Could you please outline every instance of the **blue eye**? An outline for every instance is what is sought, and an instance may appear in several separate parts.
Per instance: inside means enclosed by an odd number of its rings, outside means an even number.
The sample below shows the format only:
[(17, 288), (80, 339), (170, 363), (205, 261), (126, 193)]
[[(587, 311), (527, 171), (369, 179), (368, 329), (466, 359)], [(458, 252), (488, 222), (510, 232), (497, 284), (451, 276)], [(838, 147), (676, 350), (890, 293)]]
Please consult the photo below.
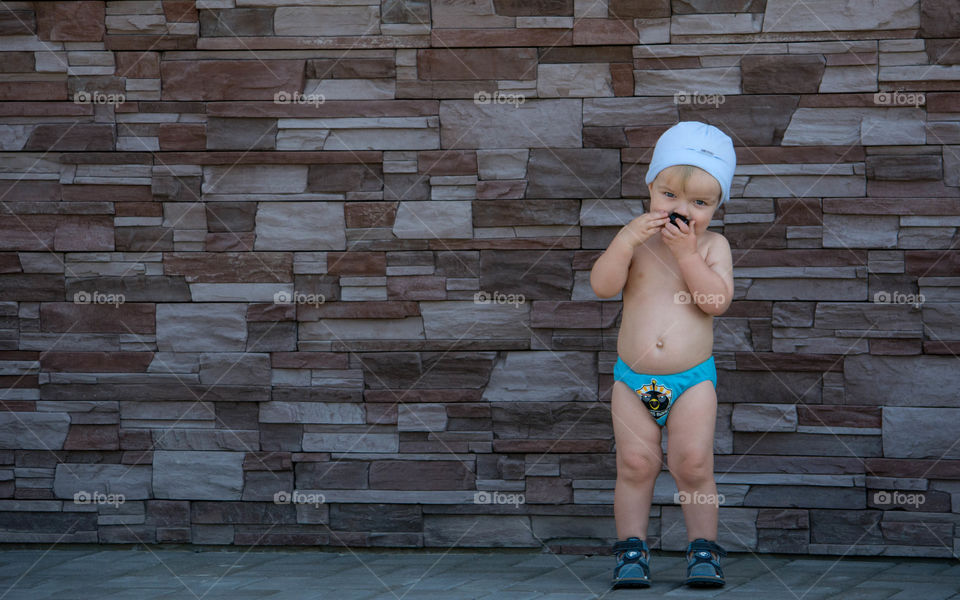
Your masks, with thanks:
[(664, 194), (670, 197), (674, 197), (674, 195), (670, 192), (664, 192)]
[(697, 202), (701, 205), (705, 205), (705, 202), (701, 200), (697, 200), (696, 202)]

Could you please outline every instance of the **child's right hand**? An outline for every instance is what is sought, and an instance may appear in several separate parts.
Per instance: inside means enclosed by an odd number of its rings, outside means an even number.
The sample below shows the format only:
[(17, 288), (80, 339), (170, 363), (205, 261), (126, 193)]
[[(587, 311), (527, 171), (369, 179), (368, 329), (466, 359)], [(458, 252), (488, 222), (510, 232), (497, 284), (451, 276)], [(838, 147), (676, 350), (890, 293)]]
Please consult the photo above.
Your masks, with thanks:
[(635, 218), (628, 224), (624, 228), (623, 233), (626, 241), (635, 247), (642, 244), (665, 225), (669, 220), (669, 213), (662, 210), (653, 212), (645, 213)]

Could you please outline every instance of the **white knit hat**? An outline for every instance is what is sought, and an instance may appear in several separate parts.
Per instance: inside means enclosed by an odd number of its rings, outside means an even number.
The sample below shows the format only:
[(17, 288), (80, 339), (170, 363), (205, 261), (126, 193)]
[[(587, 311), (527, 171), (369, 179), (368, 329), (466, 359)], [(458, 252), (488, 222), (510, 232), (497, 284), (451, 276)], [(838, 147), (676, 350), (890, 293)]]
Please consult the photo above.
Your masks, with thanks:
[(657, 141), (645, 180), (647, 184), (651, 183), (660, 171), (672, 165), (693, 165), (701, 168), (711, 175), (719, 182), (722, 192), (720, 202), (721, 206), (728, 199), (733, 176), (736, 165), (736, 156), (731, 138), (714, 126), (696, 121), (682, 121), (667, 129)]

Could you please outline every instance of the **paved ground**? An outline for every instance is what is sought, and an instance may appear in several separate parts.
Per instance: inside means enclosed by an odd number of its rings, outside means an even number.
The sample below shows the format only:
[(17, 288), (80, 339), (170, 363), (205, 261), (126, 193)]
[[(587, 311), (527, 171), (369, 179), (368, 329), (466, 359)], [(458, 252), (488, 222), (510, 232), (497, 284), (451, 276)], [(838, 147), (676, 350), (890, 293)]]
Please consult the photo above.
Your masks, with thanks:
[(720, 590), (691, 589), (679, 584), (686, 570), (680, 553), (652, 552), (652, 589), (610, 591), (609, 583), (614, 561), (612, 556), (557, 555), (515, 551), (463, 552), (344, 551), (339, 553), (304, 550), (232, 550), (153, 547), (124, 548), (85, 546), (47, 549), (0, 547), (0, 600), (163, 599), (375, 600), (426, 599), (554, 600), (703, 597), (812, 600), (835, 599), (960, 600), (960, 561), (954, 559), (840, 558), (785, 555), (729, 554), (724, 561), (728, 584)]

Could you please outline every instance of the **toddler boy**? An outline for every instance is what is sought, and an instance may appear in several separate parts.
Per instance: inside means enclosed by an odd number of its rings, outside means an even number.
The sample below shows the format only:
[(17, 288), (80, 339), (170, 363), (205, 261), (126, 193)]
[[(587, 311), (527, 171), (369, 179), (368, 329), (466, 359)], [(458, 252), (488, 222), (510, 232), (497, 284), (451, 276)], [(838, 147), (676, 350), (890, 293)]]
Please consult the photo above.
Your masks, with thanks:
[(623, 313), (619, 333), (611, 405), (616, 446), (617, 477), (613, 504), (618, 540), (613, 549), (618, 561), (614, 572), (613, 587), (649, 587), (649, 549), (645, 541), (655, 480), (661, 469), (661, 427), (668, 427), (667, 465), (677, 484), (688, 537), (686, 585), (724, 585), (720, 559), (727, 552), (717, 544), (718, 501), (713, 471), (713, 446), (717, 404), (712, 319), (728, 309), (734, 291), (730, 245), (723, 235), (706, 230), (717, 208), (728, 199), (737, 158), (730, 138), (714, 126), (689, 120), (672, 126), (658, 138), (646, 178), (650, 195), (649, 210), (622, 228), (592, 268), (591, 285), (598, 298), (609, 298), (623, 291)]

